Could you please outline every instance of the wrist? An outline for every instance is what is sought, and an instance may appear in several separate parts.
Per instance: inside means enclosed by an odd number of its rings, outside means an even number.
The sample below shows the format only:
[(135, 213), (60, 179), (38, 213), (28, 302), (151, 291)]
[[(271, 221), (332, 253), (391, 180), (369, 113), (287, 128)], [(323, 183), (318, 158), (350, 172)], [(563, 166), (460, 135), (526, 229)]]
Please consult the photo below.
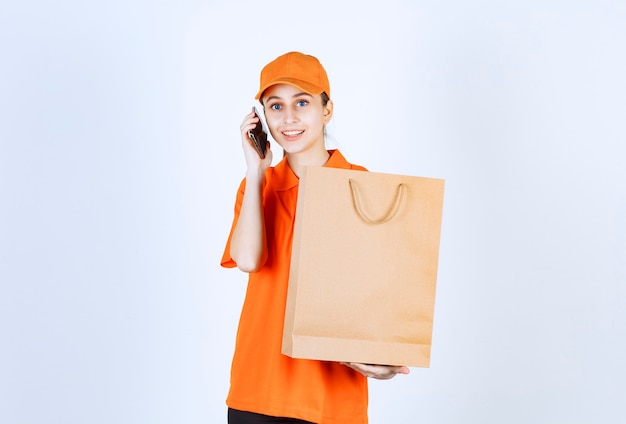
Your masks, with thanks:
[(264, 174), (264, 172), (259, 169), (248, 169), (245, 176), (247, 185), (256, 185), (260, 186), (263, 180)]

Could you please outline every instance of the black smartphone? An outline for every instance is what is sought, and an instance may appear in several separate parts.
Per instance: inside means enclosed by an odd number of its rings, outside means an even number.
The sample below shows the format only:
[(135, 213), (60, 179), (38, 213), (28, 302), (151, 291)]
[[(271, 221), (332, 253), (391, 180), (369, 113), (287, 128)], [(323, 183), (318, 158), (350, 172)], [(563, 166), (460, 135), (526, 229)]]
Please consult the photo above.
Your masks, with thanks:
[(268, 137), (268, 133), (265, 127), (262, 119), (256, 108), (257, 107), (253, 107), (253, 111), (259, 119), (259, 121), (253, 129), (248, 132), (249, 136), (253, 141), (255, 147), (258, 153), (261, 158), (265, 158)]

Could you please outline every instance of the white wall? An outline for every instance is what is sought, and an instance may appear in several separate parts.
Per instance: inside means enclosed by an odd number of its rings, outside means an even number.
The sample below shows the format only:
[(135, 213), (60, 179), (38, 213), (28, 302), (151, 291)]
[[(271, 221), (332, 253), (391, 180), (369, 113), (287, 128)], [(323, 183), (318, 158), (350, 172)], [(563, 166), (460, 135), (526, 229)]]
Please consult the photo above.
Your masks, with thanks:
[(598, 423), (619, 421), (626, 392), (623, 341), (626, 335), (626, 176), (623, 146), (626, 141), (626, 6), (620, 1), (417, 2), (403, 1), (343, 3), (323, 0), (309, 4), (281, 1), (105, 2), (101, 4), (71, 1), (3, 3), (0, 9), (0, 423), (223, 423), (230, 359), (245, 283), (244, 273), (218, 267), (231, 219), (235, 191), (244, 171), (237, 126), (252, 104), (261, 66), (286, 50), (300, 50), (320, 57), (330, 75), (336, 114), (329, 130), (347, 158), (374, 171), (446, 178), (446, 192), (431, 369), (413, 369), (411, 375), (371, 384), (371, 423)]

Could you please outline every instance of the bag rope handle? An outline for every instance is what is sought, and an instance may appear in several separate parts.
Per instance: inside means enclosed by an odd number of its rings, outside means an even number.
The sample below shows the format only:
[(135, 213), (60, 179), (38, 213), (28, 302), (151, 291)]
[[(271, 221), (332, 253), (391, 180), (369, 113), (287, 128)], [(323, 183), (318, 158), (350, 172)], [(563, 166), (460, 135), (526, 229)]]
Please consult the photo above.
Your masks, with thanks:
[(349, 179), (348, 180), (352, 196), (353, 204), (355, 210), (361, 219), (367, 223), (372, 224), (382, 224), (391, 220), (397, 213), (399, 209), (401, 201), (404, 196), (405, 190), (405, 184), (403, 183), (398, 184), (395, 197), (393, 203), (385, 215), (378, 219), (374, 219), (369, 217), (363, 212), (355, 180)]

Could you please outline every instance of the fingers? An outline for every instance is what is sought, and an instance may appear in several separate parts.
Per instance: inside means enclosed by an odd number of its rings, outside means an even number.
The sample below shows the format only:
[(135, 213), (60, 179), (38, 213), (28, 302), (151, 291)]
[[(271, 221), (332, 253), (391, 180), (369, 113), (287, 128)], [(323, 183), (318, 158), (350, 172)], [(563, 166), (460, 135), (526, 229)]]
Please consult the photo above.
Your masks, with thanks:
[(251, 112), (247, 115), (246, 115), (241, 125), (240, 126), (240, 130), (243, 137), (249, 139), (248, 132), (253, 129), (260, 119), (254, 112)]
[(251, 159), (253, 163), (259, 162), (255, 159), (255, 155), (259, 156), (258, 155), (252, 139), (248, 133), (259, 123), (260, 119), (255, 113), (256, 112), (252, 111), (245, 116), (240, 126), (240, 130), (244, 152), (247, 161), (249, 164)]
[(405, 375), (410, 373), (410, 369), (408, 367), (404, 366), (397, 366), (396, 369), (396, 373), (399, 374), (403, 374)]
[(398, 374), (409, 374), (410, 371), (408, 367), (404, 366), (395, 366), (379, 365), (356, 363), (341, 363), (359, 372), (365, 376), (371, 378), (379, 379), (384, 380), (390, 379), (394, 377)]

